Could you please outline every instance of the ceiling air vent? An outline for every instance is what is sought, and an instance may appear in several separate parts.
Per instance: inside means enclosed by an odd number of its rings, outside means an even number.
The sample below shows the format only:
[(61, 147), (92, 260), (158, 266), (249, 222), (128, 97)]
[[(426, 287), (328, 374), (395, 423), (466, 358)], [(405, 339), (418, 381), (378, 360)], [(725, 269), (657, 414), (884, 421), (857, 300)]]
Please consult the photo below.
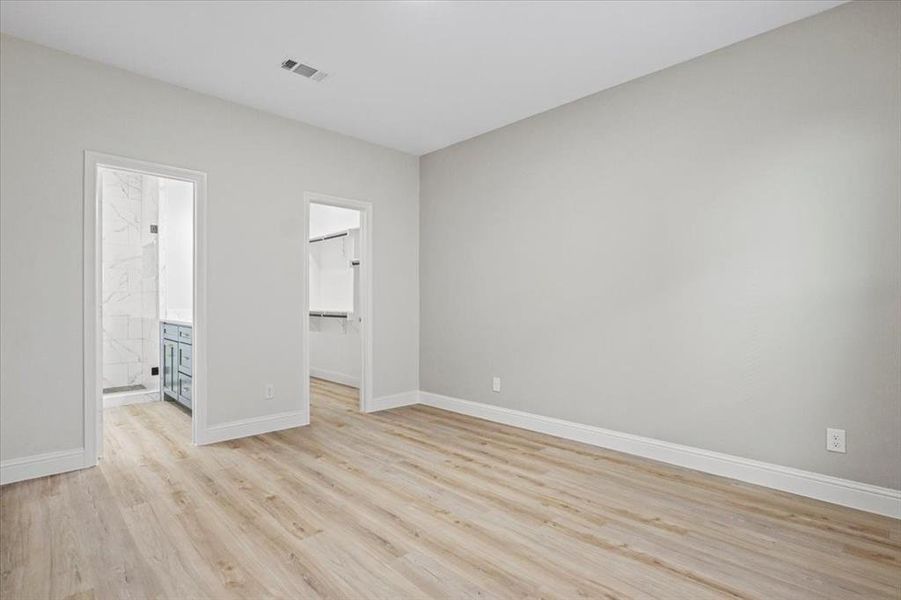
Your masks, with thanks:
[(292, 59), (286, 59), (281, 65), (281, 67), (294, 73), (315, 81), (323, 81), (329, 74), (315, 68)]

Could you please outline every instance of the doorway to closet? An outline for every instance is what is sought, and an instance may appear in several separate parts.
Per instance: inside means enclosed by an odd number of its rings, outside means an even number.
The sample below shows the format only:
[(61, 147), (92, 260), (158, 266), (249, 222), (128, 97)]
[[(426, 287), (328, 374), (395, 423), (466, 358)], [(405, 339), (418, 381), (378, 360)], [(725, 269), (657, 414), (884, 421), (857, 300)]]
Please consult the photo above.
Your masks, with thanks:
[(371, 282), (371, 208), (369, 203), (309, 193), (305, 197), (308, 230), (305, 255), (307, 289), (305, 313), (305, 371), (304, 380), (308, 382), (307, 396), (312, 421), (318, 412), (349, 409), (366, 411), (371, 397), (371, 342), (370, 338)]

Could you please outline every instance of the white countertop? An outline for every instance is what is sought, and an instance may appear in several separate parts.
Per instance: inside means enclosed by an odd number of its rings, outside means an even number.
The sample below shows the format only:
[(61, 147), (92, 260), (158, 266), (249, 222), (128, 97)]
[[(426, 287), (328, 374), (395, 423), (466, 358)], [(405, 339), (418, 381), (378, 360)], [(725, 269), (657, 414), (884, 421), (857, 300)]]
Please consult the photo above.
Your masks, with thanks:
[(163, 318), (159, 320), (164, 323), (174, 324), (176, 325), (183, 326), (192, 327), (192, 322), (183, 320), (168, 318)]

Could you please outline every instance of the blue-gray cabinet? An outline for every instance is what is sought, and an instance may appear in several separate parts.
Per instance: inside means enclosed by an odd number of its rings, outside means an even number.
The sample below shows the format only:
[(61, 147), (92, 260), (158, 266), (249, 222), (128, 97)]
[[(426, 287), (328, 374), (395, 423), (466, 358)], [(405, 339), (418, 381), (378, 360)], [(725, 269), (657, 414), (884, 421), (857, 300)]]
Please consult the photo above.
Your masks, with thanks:
[(192, 329), (190, 325), (167, 321), (161, 321), (160, 326), (161, 354), (161, 393), (164, 399), (168, 397), (178, 402), (188, 409), (192, 409), (192, 374), (193, 370)]

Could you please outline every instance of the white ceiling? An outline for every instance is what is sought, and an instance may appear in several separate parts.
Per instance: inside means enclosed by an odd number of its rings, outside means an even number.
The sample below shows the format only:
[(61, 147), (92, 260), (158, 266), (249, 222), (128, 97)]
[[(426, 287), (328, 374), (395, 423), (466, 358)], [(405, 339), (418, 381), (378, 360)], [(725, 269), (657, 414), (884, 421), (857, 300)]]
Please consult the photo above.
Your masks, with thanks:
[[(178, 85), (415, 154), (421, 155), (841, 4), (842, 0), (725, 1), (487, 2), (237, 2), (108, 2), (5, 0), (0, 3), (0, 29), (6, 33)], [(289, 56), (330, 73), (323, 83), (315, 83), (281, 69), (279, 64)]]

